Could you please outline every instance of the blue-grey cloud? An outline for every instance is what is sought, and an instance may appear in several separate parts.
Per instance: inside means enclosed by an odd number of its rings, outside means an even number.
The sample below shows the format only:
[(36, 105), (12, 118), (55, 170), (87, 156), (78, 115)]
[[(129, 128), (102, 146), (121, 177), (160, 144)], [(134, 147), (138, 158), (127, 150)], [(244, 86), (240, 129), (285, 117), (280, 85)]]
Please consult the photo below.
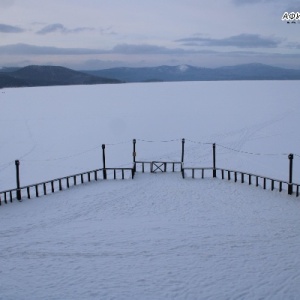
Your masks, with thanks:
[(84, 31), (88, 31), (93, 30), (93, 28), (85, 27), (81, 27), (70, 29), (67, 28), (63, 25), (59, 23), (54, 23), (56, 24), (51, 24), (46, 26), (37, 32), (37, 34), (44, 35), (55, 32), (58, 32), (66, 34), (71, 33), (76, 33)]
[(100, 28), (99, 29), (100, 34), (105, 35), (117, 35), (117, 34), (113, 29), (111, 25), (110, 27)]
[(284, 4), (284, 11), (291, 12), (300, 12), (300, 4), (299, 0), (294, 0), (296, 1), (291, 1), (286, 3), (282, 3)]
[[(176, 54), (195, 53), (195, 50), (188, 50), (177, 48), (173, 49), (154, 45), (145, 45), (143, 44), (139, 45), (123, 44), (117, 45), (111, 49), (107, 50), (101, 49), (75, 48), (65, 48), (51, 47), (37, 46), (25, 44), (14, 44), (12, 45), (0, 46), (0, 54), (23, 55), (79, 55), (102, 54), (129, 54), (127, 55), (136, 54)], [(207, 50), (203, 51), (207, 53)]]
[(285, 1), (279, 0), (232, 0), (233, 3), (237, 6), (244, 6), (249, 5), (264, 4), (277, 5), (278, 7), (282, 7), (282, 9), (286, 9), (288, 11), (299, 11), (300, 7), (300, 5), (299, 0), (283, 0)]
[(51, 47), (37, 46), (25, 44), (16, 44), (12, 45), (0, 46), (0, 54), (23, 55), (69, 55), (100, 54), (108, 53), (109, 52), (105, 50), (80, 48), (65, 48)]
[(230, 37), (222, 39), (217, 39), (197, 37), (183, 38), (175, 41), (187, 46), (207, 46), (226, 47), (249, 48), (276, 48), (281, 42), (281, 40), (275, 38), (265, 37), (255, 34), (241, 34), (239, 35)]
[(287, 46), (287, 48), (294, 49), (300, 49), (300, 43), (289, 43), (285, 46)]
[(73, 48), (61, 48), (57, 47), (37, 46), (25, 44), (14, 44), (12, 45), (0, 46), (0, 54), (19, 55), (82, 55), (105, 54), (116, 54), (135, 55), (135, 54), (148, 55), (146, 54), (155, 55), (165, 54), (172, 55), (180, 55), (196, 53), (215, 53), (211, 50), (198, 50), (190, 49), (186, 50), (181, 48), (169, 48), (153, 45), (149, 45), (139, 44), (141, 45), (123, 44), (117, 45), (111, 49), (106, 50), (104, 49)]
[[(89, 69), (128, 65), (143, 66), (166, 64), (166, 61), (170, 62), (175, 58), (177, 64), (187, 63), (200, 65), (202, 64), (216, 66), (228, 65), (228, 62), (235, 61), (237, 64), (242, 63), (250, 63), (257, 62), (300, 69), (300, 54), (267, 53), (262, 51), (253, 51), (241, 49), (236, 51), (217, 51), (202, 49), (192, 49), (184, 50), (180, 48), (176, 49), (171, 49), (153, 45), (119, 45), (109, 50), (97, 49), (67, 48), (45, 47), (22, 44), (14, 45), (0, 46), (0, 61), (2, 65), (25, 65), (41, 63), (45, 64), (49, 64), (52, 55), (55, 56), (55, 62), (50, 63), (71, 67), (72, 65), (84, 69), (84, 65)], [(136, 56), (136, 60), (129, 63), (122, 57), (123, 61), (117, 61), (121, 58), (120, 54)], [(107, 58), (106, 54), (110, 54), (110, 59), (118, 59), (115, 61), (102, 61)], [(65, 58), (69, 56), (77, 55), (77, 58), (70, 61)], [(292, 44), (293, 48), (299, 49), (299, 44)], [(26, 59), (27, 63), (21, 63), (20, 59)], [(17, 64), (14, 55), (19, 59)], [(35, 61), (38, 56), (40, 61)], [(151, 56), (151, 60), (146, 59)], [(88, 55), (90, 58), (86, 61)], [(99, 58), (103, 60), (98, 61)]]
[(3, 8), (8, 8), (14, 5), (15, 0), (1, 0), (0, 3), (0, 7)]
[(183, 53), (190, 52), (183, 49), (177, 48), (173, 49), (160, 46), (143, 44), (122, 44), (115, 46), (112, 50), (112, 52), (116, 53), (129, 54), (178, 54)]
[(3, 24), (0, 24), (0, 32), (5, 33), (19, 33), (24, 32), (24, 29), (20, 28), (20, 27)]
[(234, 4), (239, 5), (247, 5), (260, 3), (264, 3), (279, 2), (283, 0), (232, 0)]

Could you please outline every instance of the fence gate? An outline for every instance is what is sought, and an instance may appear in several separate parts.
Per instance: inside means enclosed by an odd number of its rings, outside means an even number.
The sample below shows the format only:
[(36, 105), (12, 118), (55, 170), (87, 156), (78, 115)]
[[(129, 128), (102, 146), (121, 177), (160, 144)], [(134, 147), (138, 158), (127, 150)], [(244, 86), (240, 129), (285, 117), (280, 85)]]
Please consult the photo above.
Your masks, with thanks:
[(167, 168), (167, 164), (166, 162), (152, 161), (151, 164), (151, 173), (153, 173), (166, 172)]

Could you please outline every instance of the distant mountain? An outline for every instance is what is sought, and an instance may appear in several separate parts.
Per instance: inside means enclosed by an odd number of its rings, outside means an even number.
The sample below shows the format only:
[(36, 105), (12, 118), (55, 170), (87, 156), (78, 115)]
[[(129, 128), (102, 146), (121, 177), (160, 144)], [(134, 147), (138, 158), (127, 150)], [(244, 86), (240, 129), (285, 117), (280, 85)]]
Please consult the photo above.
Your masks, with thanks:
[(7, 87), (16, 87), (25, 86), (25, 82), (24, 81), (17, 78), (15, 78), (11, 76), (0, 72), (0, 88)]
[(5, 67), (1, 69), (0, 68), (0, 73), (3, 73), (12, 72), (16, 71), (20, 69), (20, 67)]
[(0, 88), (7, 87), (24, 87), (43, 86), (66, 85), (82, 85), (116, 83), (122, 82), (116, 79), (111, 79), (103, 77), (96, 76), (76, 71), (66, 68), (58, 66), (33, 66), (35, 65), (17, 69), (0, 69)]
[(127, 67), (106, 69), (94, 71), (81, 71), (96, 76), (100, 76), (112, 78), (127, 82), (174, 81), (202, 81), (225, 80), (300, 80), (300, 70), (284, 69), (285, 68), (274, 67), (262, 64), (256, 64), (247, 64), (234, 66), (214, 68), (208, 68), (194, 67), (189, 65), (169, 66), (134, 68), (125, 68)]
[(300, 80), (300, 70), (287, 69), (261, 64), (246, 64), (242, 65), (214, 68), (208, 68), (196, 67), (188, 65), (130, 68), (123, 67), (92, 71), (76, 71), (66, 68), (58, 66), (37, 66), (33, 65), (22, 68), (8, 68), (0, 69), (0, 88), (7, 87), (24, 87), (43, 86), (66, 85), (79, 85), (100, 84), (130, 82), (149, 82), (172, 81), (203, 81), (238, 80)]

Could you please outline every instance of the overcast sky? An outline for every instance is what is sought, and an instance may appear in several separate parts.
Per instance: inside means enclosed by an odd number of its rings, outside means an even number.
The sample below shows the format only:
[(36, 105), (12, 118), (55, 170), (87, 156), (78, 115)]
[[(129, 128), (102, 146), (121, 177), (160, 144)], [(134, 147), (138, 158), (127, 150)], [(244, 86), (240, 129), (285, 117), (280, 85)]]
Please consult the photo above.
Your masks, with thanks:
[(100, 0), (0, 0), (0, 66), (22, 66), (34, 64), (60, 65), (77, 69), (99, 69), (120, 66), (148, 66), (188, 64), (196, 66), (209, 67), (225, 66), (246, 63), (264, 63), (277, 66), (300, 69), (300, 22), (289, 24), (281, 19), (284, 12), (300, 12), (300, 0)]

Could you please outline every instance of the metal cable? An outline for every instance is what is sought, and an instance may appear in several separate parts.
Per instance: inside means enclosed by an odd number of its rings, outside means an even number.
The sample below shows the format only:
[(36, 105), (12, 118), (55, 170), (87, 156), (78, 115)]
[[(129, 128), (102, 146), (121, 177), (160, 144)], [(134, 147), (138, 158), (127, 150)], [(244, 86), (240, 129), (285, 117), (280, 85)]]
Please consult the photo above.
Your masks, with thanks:
[(149, 140), (139, 139), (135, 139), (138, 141), (152, 143), (158, 142), (165, 143), (177, 141), (180, 141), (181, 139), (164, 140), (159, 141)]
[(281, 156), (286, 156), (289, 154), (284, 153), (280, 154), (268, 153), (258, 153), (243, 151), (235, 149), (230, 148), (219, 144), (216, 144), (216, 145), (226, 149), (229, 150), (240, 153), (252, 155), (261, 156), (278, 156), (283, 155)]
[(190, 140), (188, 139), (184, 139), (187, 141), (198, 144), (208, 145), (212, 145), (214, 143), (203, 142)]
[(97, 149), (101, 147), (102, 146), (99, 146), (95, 147), (91, 149), (75, 154), (67, 156), (50, 159), (40, 160), (22, 160), (22, 162), (44, 162), (55, 161), (59, 160), (66, 159), (74, 157), (79, 156), (88, 152), (90, 152)]

